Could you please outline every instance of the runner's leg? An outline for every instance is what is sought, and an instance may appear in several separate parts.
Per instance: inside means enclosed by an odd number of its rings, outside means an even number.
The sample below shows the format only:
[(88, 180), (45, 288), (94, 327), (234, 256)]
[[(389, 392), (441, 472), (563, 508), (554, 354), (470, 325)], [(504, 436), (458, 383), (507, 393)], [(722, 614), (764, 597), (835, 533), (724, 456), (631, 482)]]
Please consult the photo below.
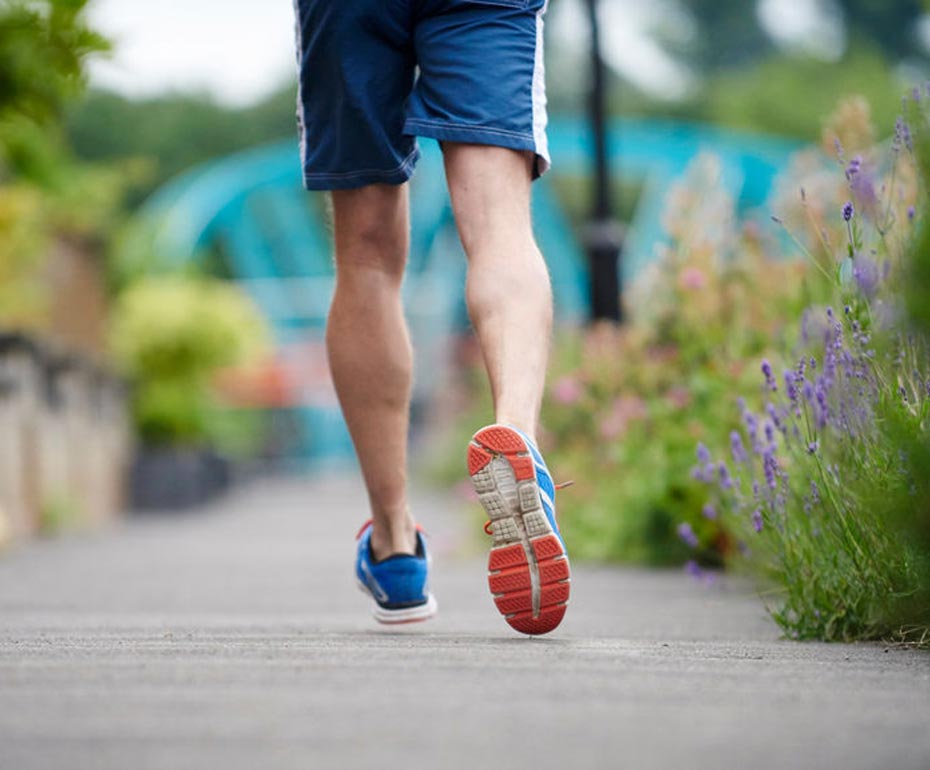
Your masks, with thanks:
[(400, 553), (414, 554), (416, 544), (414, 522), (408, 508), (406, 492), (406, 455), (412, 375), (412, 351), (401, 302), (401, 286), (409, 242), (409, 219), (407, 185), (375, 185), (333, 192), (336, 275), (336, 287), (328, 321), (326, 338), (329, 360), (336, 391), (357, 452), (370, 501), (373, 521), (372, 546), (376, 559)]
[(533, 237), (530, 210), (530, 194), (533, 154), (494, 146), (461, 144), (449, 142), (443, 144), (447, 178), (460, 237), (469, 260), (466, 295), (469, 313), (477, 333), (492, 390), (496, 422), (513, 425), (535, 440), (546, 372), (552, 321), (552, 297), (547, 268)]

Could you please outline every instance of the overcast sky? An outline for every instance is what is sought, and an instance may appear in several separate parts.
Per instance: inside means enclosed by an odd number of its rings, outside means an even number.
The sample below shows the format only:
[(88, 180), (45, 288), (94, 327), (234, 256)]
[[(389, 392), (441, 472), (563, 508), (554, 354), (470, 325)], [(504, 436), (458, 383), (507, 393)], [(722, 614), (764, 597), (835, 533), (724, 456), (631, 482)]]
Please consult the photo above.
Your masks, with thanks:
[[(115, 42), (115, 54), (108, 60), (96, 60), (91, 66), (92, 83), (134, 96), (149, 95), (166, 91), (208, 91), (225, 104), (246, 104), (256, 100), (295, 77), (293, 0), (91, 0), (90, 13), (92, 24)], [(662, 26), (666, 34), (689, 35), (688, 18), (680, 12), (675, 0), (602, 0), (601, 8), (606, 59), (634, 83), (657, 96), (673, 98), (682, 94), (692, 84), (690, 73), (652, 41), (646, 31)], [(763, 0), (760, 5), (760, 20), (777, 31), (786, 44), (820, 47), (826, 54), (842, 51), (842, 34), (827, 35), (820, 8), (825, 0)], [(586, 23), (580, 0), (559, 0), (547, 22), (562, 44), (573, 47), (586, 45)]]

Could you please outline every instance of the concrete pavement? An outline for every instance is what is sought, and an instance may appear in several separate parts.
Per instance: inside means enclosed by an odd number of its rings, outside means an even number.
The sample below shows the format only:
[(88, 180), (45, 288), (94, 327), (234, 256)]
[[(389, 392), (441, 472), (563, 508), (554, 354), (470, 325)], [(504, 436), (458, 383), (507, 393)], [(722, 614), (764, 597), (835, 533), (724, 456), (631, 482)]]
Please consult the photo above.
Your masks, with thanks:
[(204, 510), (171, 516), (130, 518), (115, 528), (22, 545), (0, 555), (0, 770), (335, 768), (879, 768), (930, 769), (930, 655), (880, 646), (801, 644), (783, 641), (751, 590), (728, 583), (707, 588), (681, 573), (574, 567), (572, 604), (562, 628), (546, 638), (520, 638), (498, 616), (485, 589), (484, 554), (454, 502), (433, 492), (418, 492), (414, 507), (431, 534), (440, 616), (427, 624), (391, 631), (375, 625), (351, 578), (353, 535), (364, 517), (364, 493), (352, 477), (258, 481)]

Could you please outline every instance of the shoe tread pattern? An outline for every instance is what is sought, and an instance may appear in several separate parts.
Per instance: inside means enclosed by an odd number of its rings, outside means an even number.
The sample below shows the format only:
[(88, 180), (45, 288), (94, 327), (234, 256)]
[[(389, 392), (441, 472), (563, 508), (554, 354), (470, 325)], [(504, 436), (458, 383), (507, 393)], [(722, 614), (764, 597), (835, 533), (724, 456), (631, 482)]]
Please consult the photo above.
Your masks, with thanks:
[(468, 464), (474, 488), (490, 518), (494, 539), (488, 562), (488, 584), (498, 610), (515, 630), (532, 635), (544, 634), (556, 628), (563, 619), (570, 594), (570, 566), (560, 539), (554, 532), (540, 504), (532, 457), (521, 435), (513, 430), (500, 425), (480, 430), (474, 437), (468, 448)]

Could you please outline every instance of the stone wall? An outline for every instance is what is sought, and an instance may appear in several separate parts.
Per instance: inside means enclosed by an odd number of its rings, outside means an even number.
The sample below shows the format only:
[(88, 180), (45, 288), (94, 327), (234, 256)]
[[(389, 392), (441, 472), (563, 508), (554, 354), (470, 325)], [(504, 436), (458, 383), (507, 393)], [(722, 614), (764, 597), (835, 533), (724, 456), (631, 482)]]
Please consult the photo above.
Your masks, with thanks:
[(97, 523), (116, 517), (124, 507), (124, 489), (130, 455), (130, 430), (127, 416), (124, 384), (86, 358), (55, 348), (30, 336), (0, 333), (0, 543), (42, 532)]

